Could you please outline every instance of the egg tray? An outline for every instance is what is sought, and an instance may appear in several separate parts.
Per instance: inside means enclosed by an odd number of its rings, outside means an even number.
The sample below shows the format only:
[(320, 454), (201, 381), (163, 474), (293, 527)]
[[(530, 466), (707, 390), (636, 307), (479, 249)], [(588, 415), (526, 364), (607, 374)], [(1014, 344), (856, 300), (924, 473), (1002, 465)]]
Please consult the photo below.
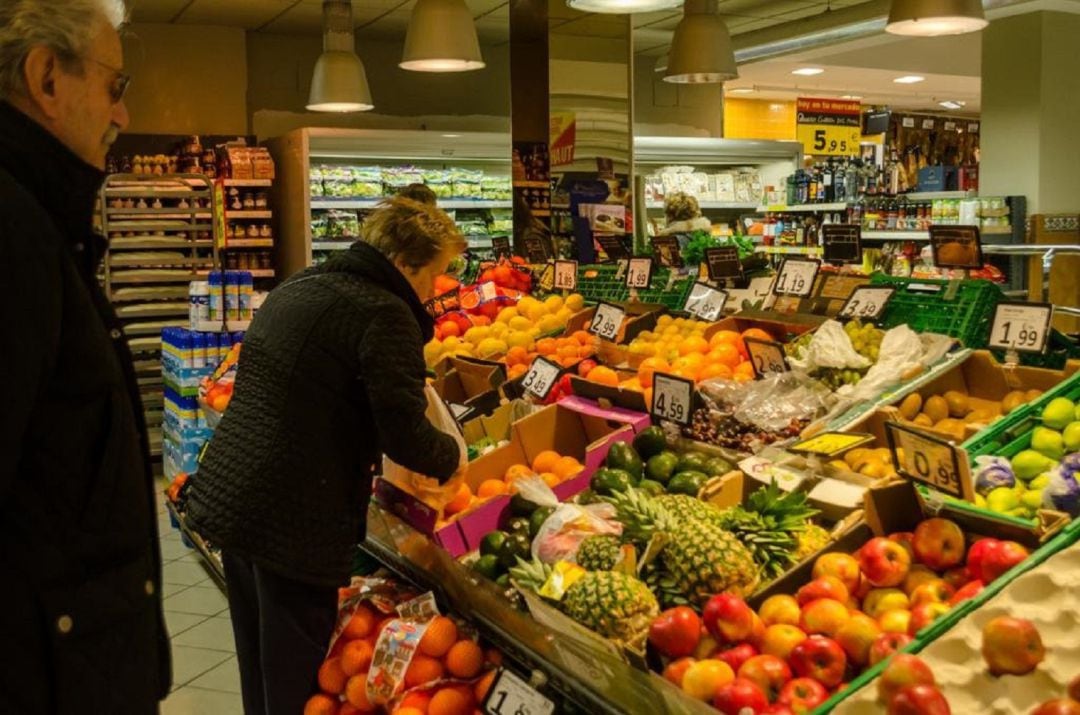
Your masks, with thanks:
[[(1080, 590), (1080, 521), (1075, 522), (975, 597), (961, 604), (919, 634), (903, 651), (919, 655), (930, 667), (953, 712), (989, 715), (1011, 715), (1028, 712), (1039, 703), (1054, 697), (1063, 697), (1068, 682), (1080, 672), (1080, 608), (1075, 597)], [(982, 628), (991, 619), (1005, 615), (1027, 618), (1035, 623), (1047, 648), (1046, 660), (1033, 672), (1024, 676), (990, 676), (981, 653)], [(880, 715), (885, 707), (878, 701), (877, 680), (887, 661), (868, 670), (853, 681), (848, 689), (836, 695), (814, 711), (814, 715), (833, 712), (843, 715)]]

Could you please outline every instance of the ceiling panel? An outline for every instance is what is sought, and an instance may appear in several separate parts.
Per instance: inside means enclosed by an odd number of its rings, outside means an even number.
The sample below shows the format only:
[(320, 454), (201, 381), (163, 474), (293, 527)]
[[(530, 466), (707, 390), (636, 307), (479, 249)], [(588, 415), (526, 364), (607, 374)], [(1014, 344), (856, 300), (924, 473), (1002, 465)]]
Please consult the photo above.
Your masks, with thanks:
[(131, 16), (132, 22), (161, 23), (170, 22), (192, 0), (137, 0), (133, 5)]
[(194, 0), (177, 19), (178, 23), (187, 24), (220, 25), (254, 29), (261, 26), (290, 7), (296, 4), (296, 0)]
[(289, 9), (268, 23), (260, 26), (260, 30), (273, 33), (290, 34), (306, 34), (319, 33), (321, 29), (322, 17), (321, 4), (304, 2)]

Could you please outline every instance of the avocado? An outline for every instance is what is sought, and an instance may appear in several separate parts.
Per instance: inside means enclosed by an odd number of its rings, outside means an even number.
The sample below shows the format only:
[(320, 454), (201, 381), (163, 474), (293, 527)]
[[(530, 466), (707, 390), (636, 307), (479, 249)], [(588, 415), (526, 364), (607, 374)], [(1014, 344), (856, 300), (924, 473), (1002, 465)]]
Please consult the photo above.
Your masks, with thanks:
[(482, 556), (472, 564), (472, 568), (486, 578), (490, 580), (494, 580), (498, 577), (502, 570), (500, 564), (499, 557), (493, 554), (488, 554)]
[(502, 588), (509, 588), (511, 584), (510, 581), (510, 577), (508, 573), (502, 573), (496, 580), (495, 578), (495, 583)]
[(538, 508), (538, 504), (535, 503), (518, 494), (514, 494), (511, 498), (510, 503), (511, 514), (516, 517), (528, 517)]
[(635, 485), (642, 478), (644, 469), (641, 458), (631, 445), (622, 440), (611, 445), (605, 461), (605, 466), (612, 469), (623, 470), (629, 473)]
[(505, 530), (512, 534), (523, 534), (527, 535), (529, 532), (529, 517), (514, 517), (509, 520)]
[(666, 484), (674, 474), (679, 460), (677, 455), (673, 452), (665, 450), (649, 458), (646, 464), (645, 475), (647, 479)]
[(508, 535), (504, 532), (496, 530), (487, 534), (482, 538), (479, 550), (481, 555), (497, 555), (502, 547)]
[(593, 475), (590, 484), (591, 489), (599, 495), (604, 496), (609, 496), (616, 492), (623, 492), (638, 482), (626, 470), (609, 468), (602, 468)]
[(517, 558), (528, 560), (531, 555), (531, 540), (527, 534), (517, 533), (512, 533), (503, 544), (498, 555), (498, 560), (501, 567), (508, 569), (517, 565)]
[(673, 476), (666, 486), (669, 493), (678, 494), (683, 494), (696, 497), (701, 489), (709, 479), (708, 475), (700, 471), (689, 470), (679, 472)]
[(735, 469), (735, 466), (730, 462), (722, 457), (711, 457), (706, 463), (703, 471), (711, 476), (721, 476)]
[(657, 496), (665, 493), (664, 485), (656, 481), (645, 479), (639, 483), (638, 488), (646, 493), (650, 496)]
[(539, 507), (534, 511), (530, 517), (530, 527), (529, 532), (530, 538), (535, 538), (539, 532), (543, 524), (551, 514), (555, 511), (555, 507)]
[(655, 426), (650, 426), (635, 436), (632, 445), (633, 447), (643, 460), (647, 460), (666, 449), (666, 438), (662, 428)]
[(587, 488), (576, 495), (573, 500), (575, 504), (586, 505), (599, 502), (598, 496), (593, 489)]
[(711, 458), (699, 452), (688, 452), (679, 456), (679, 460), (675, 471), (676, 473), (688, 471), (694, 471), (703, 472), (707, 471), (707, 464)]

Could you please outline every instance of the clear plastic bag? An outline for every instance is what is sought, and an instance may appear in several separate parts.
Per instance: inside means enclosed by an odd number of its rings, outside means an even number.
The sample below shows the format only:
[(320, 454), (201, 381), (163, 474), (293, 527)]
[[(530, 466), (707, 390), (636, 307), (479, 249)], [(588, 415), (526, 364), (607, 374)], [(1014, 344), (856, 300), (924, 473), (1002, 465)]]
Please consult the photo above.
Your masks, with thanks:
[(452, 479), (442, 485), (435, 479), (412, 471), (396, 463), (384, 455), (382, 473), (382, 477), (403, 490), (411, 494), (430, 506), (441, 511), (456, 495), (465, 476), (468, 465), (468, 451), (460, 428), (443, 400), (431, 385), (426, 385), (425, 390), (428, 406), (425, 416), (435, 428), (451, 436), (459, 447), (459, 468)]
[(701, 391), (710, 410), (730, 413), (738, 421), (767, 431), (778, 432), (788, 427), (794, 422), (812, 420), (827, 412), (836, 401), (832, 393), (818, 382), (806, 380), (804, 375), (797, 372), (775, 373), (761, 380), (742, 383), (721, 379), (705, 381), (701, 386)]
[(532, 556), (552, 565), (559, 561), (574, 561), (581, 542), (589, 536), (600, 535), (621, 535), (623, 527), (615, 518), (616, 510), (611, 504), (603, 503), (584, 505), (569, 503), (560, 503), (549, 487), (536, 477), (517, 480), (518, 494), (541, 507), (552, 507), (556, 510), (545, 520), (532, 544)]

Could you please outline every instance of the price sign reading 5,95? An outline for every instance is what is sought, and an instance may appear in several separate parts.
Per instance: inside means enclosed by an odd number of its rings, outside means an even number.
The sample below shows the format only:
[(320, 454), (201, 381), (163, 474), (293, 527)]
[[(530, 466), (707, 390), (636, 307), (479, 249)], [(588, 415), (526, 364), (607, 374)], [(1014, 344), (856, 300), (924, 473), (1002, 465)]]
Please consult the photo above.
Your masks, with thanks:
[(854, 290), (839, 312), (839, 318), (857, 318), (872, 321), (876, 320), (881, 316), (896, 289), (889, 287), (875, 287), (861, 286)]
[(773, 290), (775, 294), (803, 297), (808, 297), (812, 292), (815, 279), (820, 266), (816, 260), (787, 258), (782, 262)]
[(651, 413), (658, 419), (672, 421), (684, 426), (690, 424), (694, 391), (694, 383), (689, 380), (662, 373), (656, 372), (653, 379), (653, 403), (651, 407)]
[(625, 311), (616, 305), (601, 302), (597, 306), (593, 319), (587, 331), (603, 339), (615, 341), (625, 317)]
[(894, 422), (888, 422), (885, 427), (889, 445), (899, 472), (910, 479), (920, 482), (936, 490), (955, 497), (969, 500), (975, 498), (969, 475), (961, 472), (961, 451), (949, 442)]
[(523, 680), (508, 670), (500, 670), (483, 703), (483, 712), (489, 715), (549, 715), (554, 712), (554, 704)]
[(753, 368), (758, 379), (766, 377), (773, 373), (787, 372), (789, 367), (786, 361), (782, 344), (776, 342), (760, 340), (746, 337), (745, 342)]
[(522, 381), (522, 387), (528, 392), (541, 399), (545, 399), (561, 375), (562, 368), (542, 357), (538, 357), (533, 362)]
[(728, 293), (701, 282), (696, 282), (693, 287), (684, 305), (684, 310), (689, 313), (709, 322), (716, 321), (721, 317), (722, 311), (728, 297)]
[(1016, 303), (1002, 302), (997, 304), (993, 318), (988, 347), (1023, 352), (1041, 353), (1045, 351), (1053, 315), (1053, 305), (1041, 303)]
[(554, 264), (554, 272), (553, 285), (556, 290), (567, 290), (572, 291), (577, 289), (577, 274), (578, 266), (577, 261), (569, 260), (556, 260)]

